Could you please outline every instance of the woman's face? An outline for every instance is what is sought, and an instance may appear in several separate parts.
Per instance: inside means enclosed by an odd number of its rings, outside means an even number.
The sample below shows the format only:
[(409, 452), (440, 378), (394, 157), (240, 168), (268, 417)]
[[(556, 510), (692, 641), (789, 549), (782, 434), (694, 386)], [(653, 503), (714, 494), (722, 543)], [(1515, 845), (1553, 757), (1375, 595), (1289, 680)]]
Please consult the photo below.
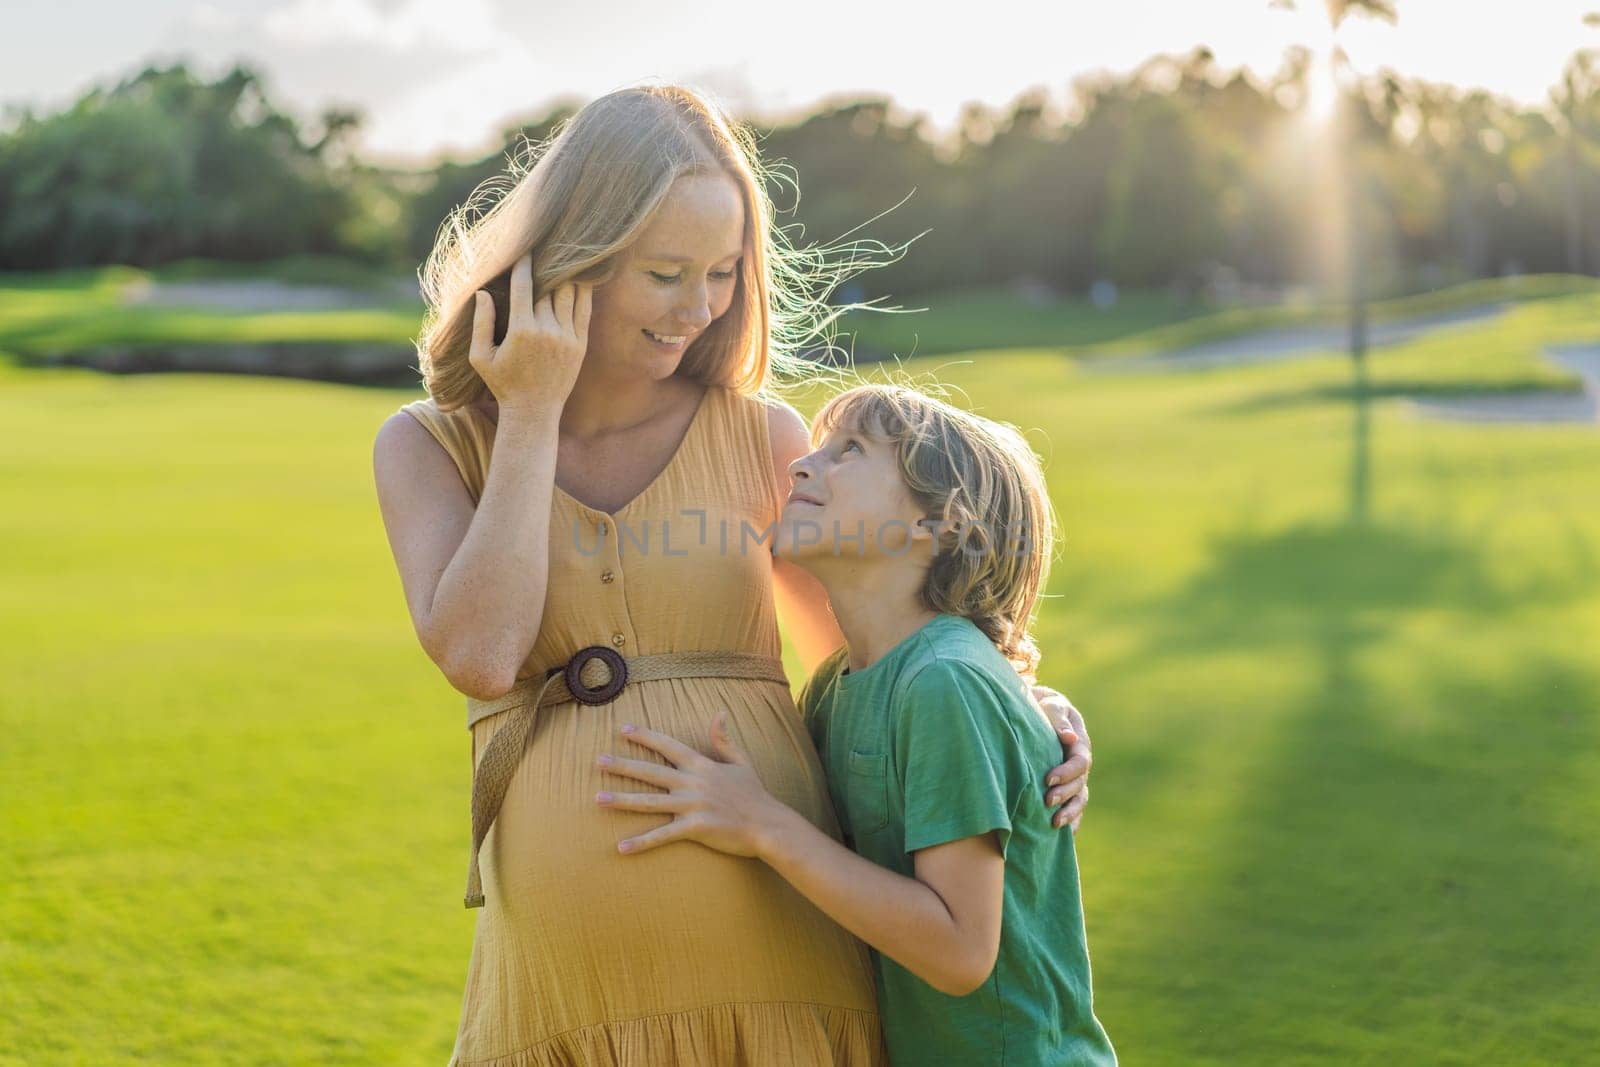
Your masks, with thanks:
[(655, 380), (673, 375), (688, 347), (731, 306), (743, 251), (745, 212), (739, 191), (732, 179), (721, 173), (689, 175), (678, 180), (635, 244), (623, 253), (611, 280), (594, 290), (586, 362), (623, 378), (643, 373)]

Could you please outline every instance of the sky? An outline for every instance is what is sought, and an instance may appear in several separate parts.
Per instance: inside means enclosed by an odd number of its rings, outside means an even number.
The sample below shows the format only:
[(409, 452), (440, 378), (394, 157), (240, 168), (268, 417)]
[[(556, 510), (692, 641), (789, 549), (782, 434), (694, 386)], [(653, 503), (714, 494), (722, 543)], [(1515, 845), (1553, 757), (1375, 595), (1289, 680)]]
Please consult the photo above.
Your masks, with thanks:
[[(208, 79), (241, 61), (260, 72), (271, 100), (308, 121), (329, 105), (357, 109), (366, 117), (357, 144), (372, 160), (418, 165), (444, 154), (467, 160), (497, 148), (495, 131), (559, 98), (587, 99), (640, 82), (682, 81), (707, 90), (738, 116), (771, 119), (801, 113), (819, 102), (864, 94), (888, 94), (905, 115), (922, 113), (935, 131), (950, 130), (968, 100), (1000, 108), (1035, 86), (1064, 101), (1072, 78), (1099, 70), (1127, 71), (1154, 54), (1209, 46), (1221, 65), (1271, 74), (1291, 44), (1325, 47), (1329, 39), (1321, 0), (1301, 0), (1298, 10), (1273, 9), (1267, 0), (986, 0), (982, 3), (812, 0), (793, 6), (737, 0), (651, 3), (640, 0), (194, 0), (0, 0), (0, 106), (31, 106), (37, 115), (62, 108), (94, 85), (110, 85), (149, 64), (184, 60)], [(1542, 103), (1573, 50), (1600, 46), (1600, 30), (1582, 22), (1600, 0), (1527, 0), (1505, 5), (1465, 0), (1397, 0), (1398, 25), (1352, 18), (1338, 39), (1359, 71), (1388, 67), (1426, 80), (1484, 87), (1527, 104)]]

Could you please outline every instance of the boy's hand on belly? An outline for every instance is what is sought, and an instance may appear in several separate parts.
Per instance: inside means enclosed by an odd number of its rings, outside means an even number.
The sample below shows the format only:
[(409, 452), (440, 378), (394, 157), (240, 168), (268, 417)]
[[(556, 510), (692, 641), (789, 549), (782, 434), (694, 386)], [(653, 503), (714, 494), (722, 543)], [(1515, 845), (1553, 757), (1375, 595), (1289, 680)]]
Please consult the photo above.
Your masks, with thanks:
[(717, 758), (709, 758), (666, 734), (626, 724), (619, 729), (624, 738), (662, 755), (672, 766), (603, 754), (596, 759), (601, 770), (663, 788), (665, 793), (600, 792), (595, 801), (601, 808), (671, 815), (673, 820), (646, 833), (619, 842), (619, 852), (633, 854), (678, 840), (696, 841), (723, 853), (745, 857), (755, 857), (763, 830), (788, 809), (766, 791), (748, 757), (728, 733), (726, 711), (713, 719), (710, 735)]

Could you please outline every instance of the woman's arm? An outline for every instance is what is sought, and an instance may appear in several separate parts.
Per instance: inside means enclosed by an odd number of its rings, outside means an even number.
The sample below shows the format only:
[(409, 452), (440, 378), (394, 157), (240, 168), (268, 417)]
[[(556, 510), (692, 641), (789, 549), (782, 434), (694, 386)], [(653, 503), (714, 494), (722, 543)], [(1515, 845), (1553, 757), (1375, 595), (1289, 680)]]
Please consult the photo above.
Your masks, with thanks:
[(374, 446), (374, 474), (381, 512), (419, 642), (455, 688), (469, 696), (488, 700), (507, 691), (536, 639), (542, 619), (537, 607), (544, 602), (549, 557), (548, 542), (559, 411), (542, 420), (502, 411), (482, 498), (474, 506), (448, 454), (411, 415), (396, 411), (381, 427)]
[[(775, 603), (780, 626), (795, 647), (807, 676), (831, 653), (845, 642), (831, 610), (825, 590), (813, 576), (792, 562), (773, 557), (773, 582)], [(793, 461), (810, 451), (809, 434), (805, 421), (795, 409), (780, 400), (768, 405), (768, 425), (778, 510), (772, 518), (775, 524), (791, 487), (791, 480), (788, 470)]]
[(980, 987), (992, 971), (998, 954), (1002, 920), (1004, 863), (994, 831), (915, 851), (915, 878), (907, 878), (854, 853), (766, 792), (745, 753), (728, 736), (725, 712), (714, 719), (710, 736), (720, 759), (710, 759), (669, 736), (641, 728), (622, 727), (625, 737), (661, 755), (673, 765), (600, 756), (603, 769), (669, 789), (669, 793), (598, 794), (601, 807), (674, 815), (670, 823), (619, 843), (619, 851), (632, 855), (673, 841), (692, 840), (732, 855), (759, 858), (840, 925), (944, 994), (961, 997)]
[(474, 506), (447, 454), (409, 414), (397, 412), (382, 425), (374, 445), (374, 475), (382, 516), (419, 642), (454, 686), (468, 696), (489, 699), (509, 691), (540, 630), (548, 574), (550, 522), (561, 414), (585, 351), (591, 302), (589, 286), (565, 286), (534, 304), (530, 255), (516, 263), (510, 278), (510, 315), (503, 344), (494, 346), (495, 308), (487, 293), (476, 293), (469, 361), (500, 402), (494, 450), (481, 497)]

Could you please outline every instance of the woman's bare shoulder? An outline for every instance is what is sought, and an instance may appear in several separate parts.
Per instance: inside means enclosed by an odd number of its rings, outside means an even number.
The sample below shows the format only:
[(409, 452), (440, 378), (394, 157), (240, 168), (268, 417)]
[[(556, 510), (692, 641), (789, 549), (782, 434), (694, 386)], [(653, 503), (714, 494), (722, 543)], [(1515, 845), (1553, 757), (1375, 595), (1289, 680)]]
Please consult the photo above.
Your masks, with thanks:
[(426, 475), (430, 471), (455, 471), (455, 464), (437, 410), (418, 404), (410, 404), (390, 414), (378, 428), (373, 445), (373, 460), (380, 494), (403, 482), (415, 482), (418, 474)]
[(791, 405), (779, 398), (764, 398), (769, 435), (774, 463), (786, 472), (790, 463), (810, 450), (809, 429), (803, 416)]

